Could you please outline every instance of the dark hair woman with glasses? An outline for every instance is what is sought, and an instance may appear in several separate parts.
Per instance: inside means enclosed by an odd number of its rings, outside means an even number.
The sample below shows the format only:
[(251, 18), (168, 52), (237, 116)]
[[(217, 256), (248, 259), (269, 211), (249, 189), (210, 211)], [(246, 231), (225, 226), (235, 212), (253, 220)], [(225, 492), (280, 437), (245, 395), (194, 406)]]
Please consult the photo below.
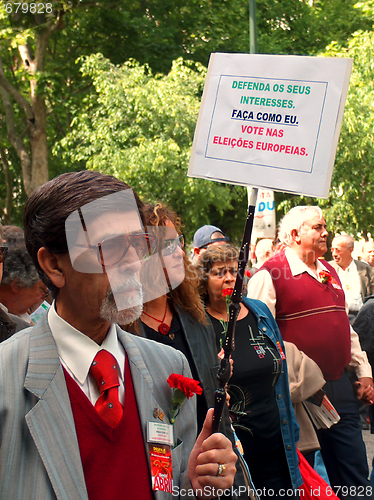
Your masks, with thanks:
[(181, 222), (177, 214), (164, 204), (159, 203), (155, 206), (146, 205), (143, 210), (145, 231), (151, 235), (156, 235), (158, 240), (157, 254), (161, 265), (154, 266), (151, 261), (142, 265), (141, 276), (144, 292), (144, 303), (142, 317), (132, 325), (128, 325), (124, 328), (137, 334), (158, 342), (169, 345), (183, 352), (188, 360), (193, 377), (201, 382), (204, 390), (203, 395), (197, 397), (198, 426), (200, 431), (208, 408), (212, 406), (215, 383), (210, 371), (213, 366), (218, 366), (218, 361), (215, 349), (215, 339), (213, 329), (207, 320), (203, 304), (197, 289), (198, 279), (194, 268), (189, 261), (184, 252), (184, 241), (181, 232)]
[[(181, 233), (181, 222), (177, 214), (164, 204), (159, 203), (155, 206), (145, 205), (142, 211), (146, 233), (157, 237), (158, 245), (155, 255), (143, 264), (140, 272), (144, 295), (144, 304), (142, 317), (134, 323), (123, 327), (126, 330), (157, 342), (169, 345), (183, 352), (187, 359), (194, 379), (199, 381), (203, 389), (202, 395), (197, 395), (197, 425), (200, 432), (208, 409), (214, 406), (214, 392), (217, 386), (216, 374), (219, 366), (219, 360), (216, 351), (214, 330), (206, 315), (203, 303), (198, 292), (198, 276), (195, 268), (185, 255), (183, 237)], [(253, 487), (239, 455), (234, 486), (249, 488)], [(225, 408), (221, 423), (220, 429), (232, 442), (235, 451), (235, 441), (227, 408)], [(249, 493), (249, 499), (254, 497)], [(154, 265), (155, 259), (158, 265)]]
[[(302, 481), (299, 473), (296, 446), (298, 439), (298, 427), (292, 407), (288, 383), (287, 368), (283, 342), (277, 325), (267, 306), (260, 301), (243, 298), (236, 325), (233, 373), (228, 386), (228, 392), (230, 396), (230, 413), (233, 420), (233, 425), (244, 449), (244, 458), (247, 463), (254, 483), (262, 498), (282, 498), (282, 492), (288, 491), (286, 496), (298, 495), (296, 491)], [(225, 336), (225, 329), (228, 319), (227, 303), (234, 288), (237, 274), (239, 253), (235, 247), (226, 244), (209, 247), (201, 256), (198, 265), (201, 277), (199, 288), (206, 304), (206, 310), (212, 322), (216, 336), (217, 351)]]

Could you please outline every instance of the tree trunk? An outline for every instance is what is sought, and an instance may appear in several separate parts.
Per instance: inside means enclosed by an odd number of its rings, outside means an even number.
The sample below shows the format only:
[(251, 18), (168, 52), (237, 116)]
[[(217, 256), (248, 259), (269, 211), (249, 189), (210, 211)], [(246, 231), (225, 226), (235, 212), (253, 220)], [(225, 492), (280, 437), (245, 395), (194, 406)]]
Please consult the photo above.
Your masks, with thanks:
[[(37, 73), (44, 72), (47, 46), (51, 35), (62, 26), (62, 12), (58, 12), (54, 21), (42, 23), (43, 27), (37, 28), (35, 58), (28, 45), (19, 45), (19, 51), (25, 68), (31, 77), (29, 100), (25, 99), (21, 93), (9, 83), (5, 76), (0, 59), (0, 92), (4, 105), (8, 136), (9, 141), (15, 149), (21, 163), (24, 188), (28, 196), (40, 185), (48, 181), (48, 153), (46, 129), (46, 107), (43, 89), (38, 88)], [(11, 97), (25, 114), (26, 130), (21, 133), (16, 129)], [(25, 137), (29, 138), (29, 146), (26, 141)]]
[(45, 100), (41, 96), (37, 96), (32, 100), (34, 101), (32, 107), (34, 114), (34, 124), (29, 128), (29, 132), (31, 155), (32, 161), (30, 165), (30, 173), (31, 181), (27, 193), (28, 195), (40, 185), (48, 181), (48, 152), (46, 130), (46, 117)]
[[(46, 130), (46, 108), (44, 96), (38, 87), (38, 83), (36, 78), (30, 79), (30, 94), (31, 106), (33, 117), (28, 123), (28, 135), (30, 142), (31, 161), (27, 166), (25, 163), (25, 172), (23, 169), (24, 183), (25, 190), (28, 196), (40, 185), (48, 181), (48, 152)], [(51, 28), (44, 28), (39, 30), (36, 39), (36, 48), (34, 57), (30, 48), (28, 45), (19, 45), (19, 51), (25, 67), (28, 72), (31, 76), (35, 77), (38, 72), (44, 71), (47, 45), (52, 32)], [(24, 179), (28, 179), (27, 183)]]
[(2, 223), (5, 225), (9, 225), (11, 221), (12, 210), (13, 206), (12, 191), (12, 179), (10, 173), (9, 166), (6, 154), (4, 148), (0, 147), (0, 155), (2, 166), (3, 164), (6, 186), (6, 196), (5, 205), (3, 209), (3, 218)]

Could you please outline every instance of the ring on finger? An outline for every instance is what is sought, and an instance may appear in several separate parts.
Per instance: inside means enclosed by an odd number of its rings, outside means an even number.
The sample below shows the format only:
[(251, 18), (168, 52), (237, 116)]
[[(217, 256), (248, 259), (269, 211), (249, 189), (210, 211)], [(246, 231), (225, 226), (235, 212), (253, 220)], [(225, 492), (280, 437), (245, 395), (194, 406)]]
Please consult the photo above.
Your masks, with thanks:
[(226, 469), (225, 465), (223, 464), (218, 464), (218, 470), (216, 476), (222, 476), (224, 472)]

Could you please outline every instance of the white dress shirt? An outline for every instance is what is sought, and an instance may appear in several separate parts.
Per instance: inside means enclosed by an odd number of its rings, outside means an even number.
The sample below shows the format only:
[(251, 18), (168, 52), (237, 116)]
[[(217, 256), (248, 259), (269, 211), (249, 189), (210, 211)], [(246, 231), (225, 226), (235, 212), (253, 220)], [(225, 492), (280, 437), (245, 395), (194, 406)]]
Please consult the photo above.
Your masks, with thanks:
[[(271, 275), (265, 270), (260, 269), (250, 280), (247, 286), (247, 294), (248, 298), (255, 298), (265, 303), (269, 308), (274, 318), (276, 317), (276, 292)], [(329, 272), (320, 260), (316, 260), (317, 276), (290, 248), (286, 248), (285, 252), (290, 268), (292, 275), (295, 276), (306, 272), (312, 276), (315, 279), (321, 280), (318, 272), (325, 271)]]
[(102, 349), (109, 351), (117, 360), (119, 376), (119, 400), (124, 405), (124, 381), (125, 351), (117, 336), (115, 324), (112, 324), (102, 344), (100, 345), (68, 323), (57, 314), (54, 301), (48, 312), (48, 322), (54, 338), (61, 363), (66, 370), (94, 405), (100, 395), (100, 391), (94, 378), (89, 372), (92, 362), (97, 353)]
[(353, 259), (352, 260), (348, 267), (344, 270), (339, 266), (337, 266), (337, 273), (342, 283), (345, 294), (346, 301), (348, 305), (349, 311), (356, 312), (362, 307), (363, 303), (360, 280), (356, 264)]

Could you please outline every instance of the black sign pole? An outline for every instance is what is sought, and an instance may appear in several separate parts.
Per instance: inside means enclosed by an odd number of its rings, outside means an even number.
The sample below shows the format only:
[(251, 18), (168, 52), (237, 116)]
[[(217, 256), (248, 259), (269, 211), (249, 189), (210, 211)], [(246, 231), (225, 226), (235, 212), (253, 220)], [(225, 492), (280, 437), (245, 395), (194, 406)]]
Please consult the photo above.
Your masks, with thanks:
[(228, 329), (223, 344), (224, 356), (221, 361), (219, 370), (217, 375), (218, 381), (218, 387), (215, 392), (215, 402), (213, 422), (213, 432), (218, 432), (219, 428), (219, 424), (222, 417), (223, 409), (226, 402), (226, 393), (225, 389), (230, 377), (230, 363), (229, 361), (231, 353), (235, 350), (235, 328), (236, 322), (240, 309), (240, 304), (242, 300), (242, 291), (246, 265), (249, 257), (251, 237), (254, 219), (254, 215), (258, 190), (257, 188), (253, 188), (250, 197), (247, 217), (244, 232), (242, 243), (239, 255), (238, 271), (229, 309)]

